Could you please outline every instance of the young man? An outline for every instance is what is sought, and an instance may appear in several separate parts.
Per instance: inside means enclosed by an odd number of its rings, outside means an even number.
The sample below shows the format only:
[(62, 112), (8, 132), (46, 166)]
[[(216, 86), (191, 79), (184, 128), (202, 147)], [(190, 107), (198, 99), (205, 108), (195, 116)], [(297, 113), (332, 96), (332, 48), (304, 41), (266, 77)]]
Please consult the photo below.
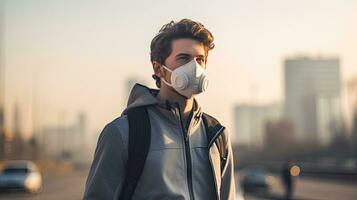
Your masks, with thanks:
[[(212, 199), (235, 200), (235, 189), (233, 156), (229, 138), (223, 126), (216, 120), (203, 112), (194, 96), (205, 91), (208, 81), (205, 72), (208, 54), (209, 50), (213, 49), (213, 35), (200, 23), (188, 19), (184, 19), (178, 22), (171, 22), (163, 26), (151, 42), (151, 60), (154, 72), (153, 77), (159, 90), (148, 88), (142, 85), (136, 84), (132, 90), (128, 102), (128, 106), (118, 118), (106, 125), (99, 138), (91, 168), (87, 180), (84, 195), (85, 200), (129, 199), (138, 200), (169, 200), (173, 199), (182, 200), (208, 200)], [(151, 127), (150, 131), (151, 137), (144, 165), (130, 198), (122, 198), (123, 194), (128, 190), (126, 179), (129, 168), (133, 168), (135, 163), (128, 167), (128, 159), (134, 159), (130, 156), (129, 134), (134, 134), (129, 131), (128, 113), (135, 108), (146, 108)]]

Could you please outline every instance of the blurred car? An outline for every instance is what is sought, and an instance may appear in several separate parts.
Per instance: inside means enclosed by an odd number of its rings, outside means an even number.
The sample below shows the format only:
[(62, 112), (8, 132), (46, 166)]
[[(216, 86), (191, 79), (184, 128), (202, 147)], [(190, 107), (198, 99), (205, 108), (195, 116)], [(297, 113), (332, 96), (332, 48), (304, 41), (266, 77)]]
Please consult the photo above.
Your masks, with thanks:
[(31, 193), (37, 193), (41, 192), (42, 188), (42, 177), (37, 167), (33, 162), (24, 160), (14, 160), (10, 161), (6, 161), (4, 165), (3, 169), (0, 175), (0, 190), (4, 191), (5, 190), (19, 189), (24, 190)]
[(244, 193), (259, 192), (265, 193), (269, 192), (272, 186), (275, 181), (275, 178), (266, 171), (265, 169), (261, 168), (250, 168), (252, 169), (247, 169), (242, 173), (241, 174), (242, 176), (241, 183)]

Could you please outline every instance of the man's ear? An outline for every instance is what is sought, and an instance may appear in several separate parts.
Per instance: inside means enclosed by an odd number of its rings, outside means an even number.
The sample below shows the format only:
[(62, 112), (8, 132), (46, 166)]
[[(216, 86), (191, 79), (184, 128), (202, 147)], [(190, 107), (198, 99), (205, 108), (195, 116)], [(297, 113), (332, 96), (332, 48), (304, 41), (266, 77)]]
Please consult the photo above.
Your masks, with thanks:
[(157, 61), (152, 61), (153, 71), (154, 69), (154, 73), (157, 77), (161, 77), (160, 78), (164, 76), (163, 72), (161, 68), (162, 68), (160, 63)]

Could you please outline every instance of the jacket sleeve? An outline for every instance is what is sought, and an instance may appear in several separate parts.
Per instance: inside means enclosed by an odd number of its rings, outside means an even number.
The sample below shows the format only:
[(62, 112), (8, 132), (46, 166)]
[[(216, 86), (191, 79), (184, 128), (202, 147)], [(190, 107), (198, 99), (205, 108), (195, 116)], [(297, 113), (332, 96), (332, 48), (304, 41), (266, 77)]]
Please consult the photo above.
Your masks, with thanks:
[(229, 137), (227, 133), (227, 137), (228, 153), (227, 160), (225, 168), (223, 169), (221, 183), (221, 193), (220, 191), (221, 200), (235, 200), (236, 198), (236, 188), (234, 172), (234, 164), (233, 153), (231, 143)]
[(112, 122), (106, 125), (99, 137), (95, 151), (94, 156), (87, 179), (85, 186), (85, 189), (83, 197), (84, 200), (112, 200), (117, 198), (124, 180), (125, 170), (124, 158), (123, 143), (119, 130)]

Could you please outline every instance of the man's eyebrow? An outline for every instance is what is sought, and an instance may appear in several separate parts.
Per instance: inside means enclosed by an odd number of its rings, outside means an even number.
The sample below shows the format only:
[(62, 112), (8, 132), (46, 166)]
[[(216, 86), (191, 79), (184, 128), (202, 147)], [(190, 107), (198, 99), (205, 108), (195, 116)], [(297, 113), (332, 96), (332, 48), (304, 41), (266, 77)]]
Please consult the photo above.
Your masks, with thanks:
[[(176, 57), (184, 56), (187, 57), (191, 57), (191, 55), (187, 53), (180, 53), (175, 56)], [(201, 55), (203, 54), (196, 56), (198, 57), (205, 57), (205, 55)]]
[(192, 55), (185, 53), (180, 53), (175, 56), (176, 57), (185, 56), (186, 57), (190, 57)]

